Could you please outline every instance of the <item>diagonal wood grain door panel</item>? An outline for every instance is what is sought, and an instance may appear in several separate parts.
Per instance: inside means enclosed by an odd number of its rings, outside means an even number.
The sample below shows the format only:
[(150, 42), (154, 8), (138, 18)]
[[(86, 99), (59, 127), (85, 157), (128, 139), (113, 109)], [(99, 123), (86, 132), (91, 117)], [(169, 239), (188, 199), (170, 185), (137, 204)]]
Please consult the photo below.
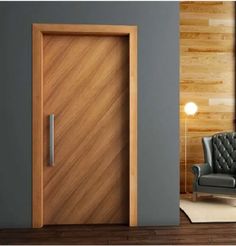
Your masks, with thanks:
[[(44, 143), (43, 194), (44, 224), (98, 224), (117, 223), (128, 224), (129, 220), (129, 41), (127, 36), (65, 35), (45, 35), (43, 37), (43, 115)], [(55, 116), (55, 163), (53, 167), (48, 166), (49, 156), (49, 116), (52, 112)]]

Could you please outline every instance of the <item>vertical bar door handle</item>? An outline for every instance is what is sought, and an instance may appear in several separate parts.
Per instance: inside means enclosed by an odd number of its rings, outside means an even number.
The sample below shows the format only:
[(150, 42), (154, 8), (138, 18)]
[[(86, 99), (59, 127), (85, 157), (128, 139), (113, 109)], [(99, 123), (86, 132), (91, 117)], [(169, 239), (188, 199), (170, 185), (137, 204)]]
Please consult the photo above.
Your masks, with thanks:
[(50, 114), (49, 119), (49, 165), (52, 166), (54, 165), (54, 114)]

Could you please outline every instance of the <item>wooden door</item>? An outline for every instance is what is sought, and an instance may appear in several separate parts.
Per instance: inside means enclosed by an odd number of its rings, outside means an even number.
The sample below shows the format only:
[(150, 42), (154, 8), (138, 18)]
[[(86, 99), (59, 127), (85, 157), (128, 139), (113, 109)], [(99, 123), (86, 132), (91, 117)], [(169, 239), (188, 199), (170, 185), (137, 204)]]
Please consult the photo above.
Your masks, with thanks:
[[(129, 43), (127, 37), (111, 36), (59, 35), (45, 35), (43, 39), (44, 119), (44, 178), (43, 183), (44, 187), (44, 224), (71, 224), (128, 223), (129, 205)], [(52, 112), (55, 116), (55, 162), (53, 167), (48, 165), (49, 157), (49, 145), (48, 141), (49, 123), (49, 116)]]
[[(35, 24), (33, 28), (33, 138), (33, 227), (40, 227), (45, 224), (128, 224), (137, 225), (136, 184), (137, 173), (136, 168), (137, 127), (136, 76), (136, 29), (129, 27), (93, 26), (83, 25), (45, 25)], [(54, 152), (50, 151), (49, 137), (53, 130)], [(54, 114), (54, 129), (50, 129), (49, 116)], [(52, 153), (54, 154), (53, 166), (49, 164)]]

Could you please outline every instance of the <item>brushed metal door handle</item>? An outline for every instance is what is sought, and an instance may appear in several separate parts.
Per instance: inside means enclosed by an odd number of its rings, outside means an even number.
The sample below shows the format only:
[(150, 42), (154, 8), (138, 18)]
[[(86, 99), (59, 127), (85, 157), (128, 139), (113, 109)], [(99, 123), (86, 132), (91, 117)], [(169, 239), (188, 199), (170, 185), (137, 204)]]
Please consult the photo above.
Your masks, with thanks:
[(49, 166), (54, 166), (54, 114), (50, 114), (49, 117)]

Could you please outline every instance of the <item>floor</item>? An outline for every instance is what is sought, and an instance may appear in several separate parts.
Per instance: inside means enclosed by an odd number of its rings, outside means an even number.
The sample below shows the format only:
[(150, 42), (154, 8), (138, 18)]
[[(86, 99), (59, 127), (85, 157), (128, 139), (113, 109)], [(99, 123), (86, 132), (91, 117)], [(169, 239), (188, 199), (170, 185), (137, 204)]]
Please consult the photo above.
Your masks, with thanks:
[(166, 227), (146, 227), (130, 228), (126, 226), (50, 226), (46, 226), (41, 229), (0, 229), (0, 244), (236, 244), (236, 223), (226, 223), (192, 224), (190, 222), (184, 213), (180, 211), (180, 226)]

